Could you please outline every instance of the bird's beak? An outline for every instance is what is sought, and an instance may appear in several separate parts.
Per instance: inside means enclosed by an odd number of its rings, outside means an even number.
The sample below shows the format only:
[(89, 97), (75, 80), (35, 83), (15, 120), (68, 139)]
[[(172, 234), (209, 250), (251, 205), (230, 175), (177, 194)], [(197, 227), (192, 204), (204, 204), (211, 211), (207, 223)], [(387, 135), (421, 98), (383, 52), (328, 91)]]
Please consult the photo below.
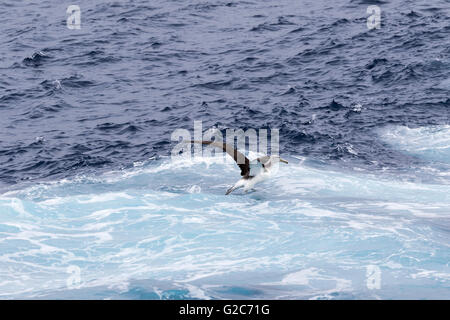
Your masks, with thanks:
[(284, 163), (287, 164), (288, 164), (288, 161), (285, 160), (280, 158), (280, 160), (279, 161)]

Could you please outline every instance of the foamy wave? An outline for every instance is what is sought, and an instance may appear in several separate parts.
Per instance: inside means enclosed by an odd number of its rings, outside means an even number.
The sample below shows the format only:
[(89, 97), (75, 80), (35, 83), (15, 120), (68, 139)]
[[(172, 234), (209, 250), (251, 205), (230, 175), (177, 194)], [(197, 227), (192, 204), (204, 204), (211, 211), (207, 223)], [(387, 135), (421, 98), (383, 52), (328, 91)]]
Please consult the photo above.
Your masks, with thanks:
[[(447, 221), (450, 202), (450, 186), (396, 181), (359, 173), (345, 173), (334, 170), (308, 167), (304, 158), (287, 157), (290, 162), (288, 166), (280, 166), (277, 174), (247, 194), (223, 195), (226, 188), (241, 177), (235, 163), (212, 158), (173, 161), (169, 158), (157, 160), (123, 171), (35, 186), (3, 195), (0, 199), (0, 226), (1, 262), (5, 267), (0, 272), (0, 294), (4, 297), (27, 297), (60, 296), (61, 292), (67, 292), (68, 266), (80, 267), (80, 289), (123, 298), (135, 290), (136, 281), (149, 281), (151, 297), (163, 299), (171, 289), (177, 292), (176, 297), (195, 297), (246, 298), (265, 290), (279, 293), (272, 298), (307, 298), (311, 299), (341, 297), (364, 292), (366, 265), (379, 265), (386, 278), (395, 277), (406, 286), (424, 283), (440, 286), (448, 271), (446, 266), (448, 247)], [(379, 291), (382, 296), (391, 297), (388, 289)]]

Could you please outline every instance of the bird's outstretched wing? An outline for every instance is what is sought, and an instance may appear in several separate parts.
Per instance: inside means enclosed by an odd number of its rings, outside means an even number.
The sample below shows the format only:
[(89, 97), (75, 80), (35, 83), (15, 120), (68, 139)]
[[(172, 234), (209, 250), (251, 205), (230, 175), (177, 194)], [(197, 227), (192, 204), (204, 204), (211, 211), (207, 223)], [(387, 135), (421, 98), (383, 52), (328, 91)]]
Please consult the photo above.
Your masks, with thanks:
[(196, 143), (206, 145), (210, 145), (215, 147), (220, 148), (225, 152), (229, 154), (235, 161), (241, 170), (241, 176), (246, 177), (248, 177), (250, 173), (250, 162), (248, 158), (247, 157), (232, 146), (228, 144), (219, 142), (209, 141), (204, 141), (192, 140), (190, 142), (192, 143)]

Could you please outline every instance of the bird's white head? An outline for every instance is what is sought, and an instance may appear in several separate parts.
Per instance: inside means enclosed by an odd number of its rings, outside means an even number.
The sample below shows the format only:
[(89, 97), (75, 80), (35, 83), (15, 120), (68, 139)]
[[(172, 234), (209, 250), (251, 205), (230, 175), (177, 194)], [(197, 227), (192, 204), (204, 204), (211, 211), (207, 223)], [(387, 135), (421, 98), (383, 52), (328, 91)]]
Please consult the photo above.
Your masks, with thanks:
[(267, 156), (268, 160), (265, 164), (264, 162), (264, 168), (265, 168), (267, 173), (274, 174), (275, 174), (278, 172), (279, 168), (279, 163), (282, 162), (287, 164), (289, 162), (276, 155), (270, 155), (272, 156), (268, 157)]

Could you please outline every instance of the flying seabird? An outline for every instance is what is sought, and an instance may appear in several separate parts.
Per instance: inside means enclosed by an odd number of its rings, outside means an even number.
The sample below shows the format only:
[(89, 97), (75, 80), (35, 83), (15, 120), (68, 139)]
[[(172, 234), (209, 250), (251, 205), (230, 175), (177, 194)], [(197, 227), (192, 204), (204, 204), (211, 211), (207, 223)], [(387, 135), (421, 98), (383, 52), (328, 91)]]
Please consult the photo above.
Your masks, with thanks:
[(220, 148), (231, 156), (240, 168), (242, 178), (235, 183), (231, 188), (229, 188), (225, 194), (227, 195), (236, 189), (242, 187), (247, 191), (253, 187), (257, 183), (265, 179), (269, 176), (270, 170), (274, 163), (278, 162), (289, 163), (285, 160), (276, 155), (259, 157), (251, 161), (235, 148), (229, 144), (211, 141), (201, 141), (191, 140), (190, 142), (204, 145), (208, 145)]

